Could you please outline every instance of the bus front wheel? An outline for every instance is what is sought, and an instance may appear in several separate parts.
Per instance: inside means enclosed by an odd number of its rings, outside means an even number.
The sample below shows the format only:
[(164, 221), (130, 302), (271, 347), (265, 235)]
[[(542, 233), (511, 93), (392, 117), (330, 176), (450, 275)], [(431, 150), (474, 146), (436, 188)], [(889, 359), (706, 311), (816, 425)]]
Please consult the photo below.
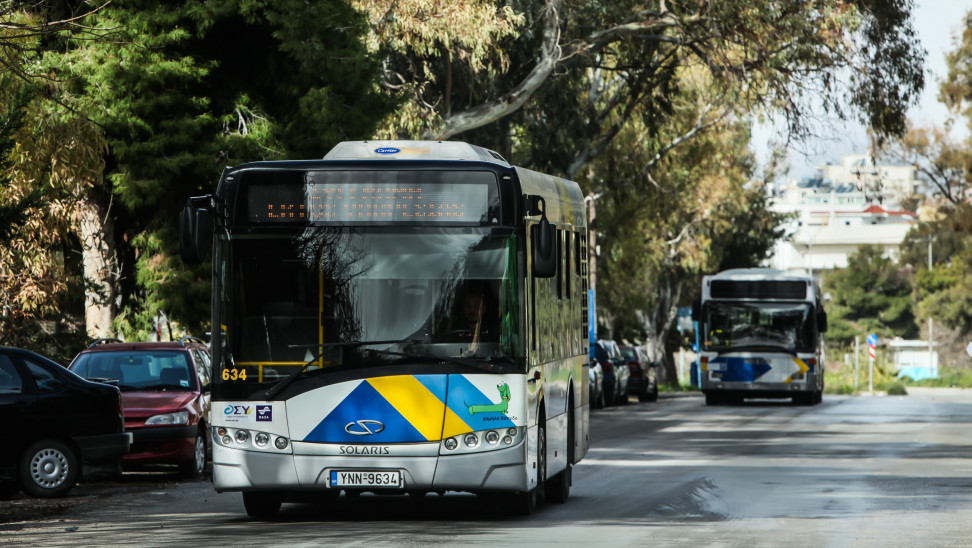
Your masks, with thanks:
[(574, 415), (572, 398), (569, 398), (567, 417), (567, 443), (566, 447), (567, 463), (566, 468), (554, 476), (546, 483), (545, 490), (545, 495), (546, 501), (561, 504), (566, 502), (569, 497), (570, 489), (572, 481), (572, 472), (574, 441)]
[(544, 480), (546, 473), (546, 464), (545, 460), (546, 448), (546, 440), (545, 421), (542, 414), (538, 425), (537, 444), (537, 459), (536, 463), (537, 475), (537, 483), (536, 487), (526, 492), (516, 493), (514, 496), (515, 502), (512, 506), (518, 515), (532, 515), (542, 501), (542, 498), (545, 492), (545, 484)]

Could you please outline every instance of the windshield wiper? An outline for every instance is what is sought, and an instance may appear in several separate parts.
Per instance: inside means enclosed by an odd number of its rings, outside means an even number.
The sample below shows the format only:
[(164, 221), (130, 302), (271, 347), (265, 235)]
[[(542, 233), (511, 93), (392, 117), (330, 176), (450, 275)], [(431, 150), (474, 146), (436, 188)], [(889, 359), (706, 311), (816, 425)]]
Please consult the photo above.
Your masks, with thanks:
[(342, 347), (363, 346), (381, 344), (393, 344), (411, 342), (418, 342), (413, 339), (404, 339), (400, 340), (357, 341), (310, 345), (289, 345), (290, 348), (316, 347), (320, 349), (312, 358), (295, 371), (266, 390), (265, 394), (265, 398), (268, 402), (301, 375), (311, 365), (329, 351), (337, 347)]
[(395, 356), (417, 360), (424, 360), (440, 362), (447, 362), (481, 370), (489, 370), (492, 364), (484, 358), (470, 358), (441, 356), (432, 354), (407, 352), (399, 352), (384, 350), (367, 350), (368, 353)]

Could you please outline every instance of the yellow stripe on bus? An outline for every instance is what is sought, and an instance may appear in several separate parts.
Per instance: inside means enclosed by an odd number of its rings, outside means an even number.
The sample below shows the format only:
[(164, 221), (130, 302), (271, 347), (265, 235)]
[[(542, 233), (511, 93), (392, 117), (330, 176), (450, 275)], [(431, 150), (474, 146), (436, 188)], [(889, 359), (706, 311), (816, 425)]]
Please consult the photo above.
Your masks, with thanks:
[(450, 437), (461, 435), (472, 431), (473, 429), (466, 423), (453, 411), (447, 407), (445, 410), (445, 414), (442, 435), (442, 439), (446, 439)]
[(442, 416), (445, 404), (420, 382), (412, 376), (392, 376), (367, 379), (369, 384), (383, 397), (422, 435), (428, 440), (439, 440), (442, 430)]
[(793, 358), (794, 362), (799, 366), (800, 370), (789, 377), (782, 382), (787, 383), (792, 382), (794, 376), (799, 374), (801, 375), (809, 371), (808, 365), (801, 359), (797, 358)]

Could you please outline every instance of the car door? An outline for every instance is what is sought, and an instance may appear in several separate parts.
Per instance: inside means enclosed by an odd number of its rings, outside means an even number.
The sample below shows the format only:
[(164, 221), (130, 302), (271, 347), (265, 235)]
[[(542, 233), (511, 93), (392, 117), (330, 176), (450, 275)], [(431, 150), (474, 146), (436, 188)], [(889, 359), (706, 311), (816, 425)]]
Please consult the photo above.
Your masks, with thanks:
[(65, 433), (71, 434), (86, 432), (92, 428), (92, 410), (84, 405), (87, 401), (69, 393), (70, 384), (49, 364), (39, 362), (25, 356), (18, 356), (30, 376), (30, 383), (36, 391), (34, 408), (32, 414), (37, 426), (32, 430), (33, 436), (59, 436)]
[(21, 450), (31, 435), (40, 426), (35, 412), (37, 396), (26, 368), (11, 359), (10, 355), (6, 353), (0, 353), (0, 421), (11, 434), (15, 445), (11, 450), (0, 451), (0, 468), (16, 468)]

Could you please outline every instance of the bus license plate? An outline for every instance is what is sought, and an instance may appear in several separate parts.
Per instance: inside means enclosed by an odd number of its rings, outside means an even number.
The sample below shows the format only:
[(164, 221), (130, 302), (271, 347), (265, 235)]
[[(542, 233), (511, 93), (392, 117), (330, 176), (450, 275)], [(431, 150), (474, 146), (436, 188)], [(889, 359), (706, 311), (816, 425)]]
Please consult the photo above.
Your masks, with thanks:
[(354, 470), (356, 471), (331, 471), (330, 476), (330, 487), (369, 487), (402, 488), (401, 471), (393, 471)]

